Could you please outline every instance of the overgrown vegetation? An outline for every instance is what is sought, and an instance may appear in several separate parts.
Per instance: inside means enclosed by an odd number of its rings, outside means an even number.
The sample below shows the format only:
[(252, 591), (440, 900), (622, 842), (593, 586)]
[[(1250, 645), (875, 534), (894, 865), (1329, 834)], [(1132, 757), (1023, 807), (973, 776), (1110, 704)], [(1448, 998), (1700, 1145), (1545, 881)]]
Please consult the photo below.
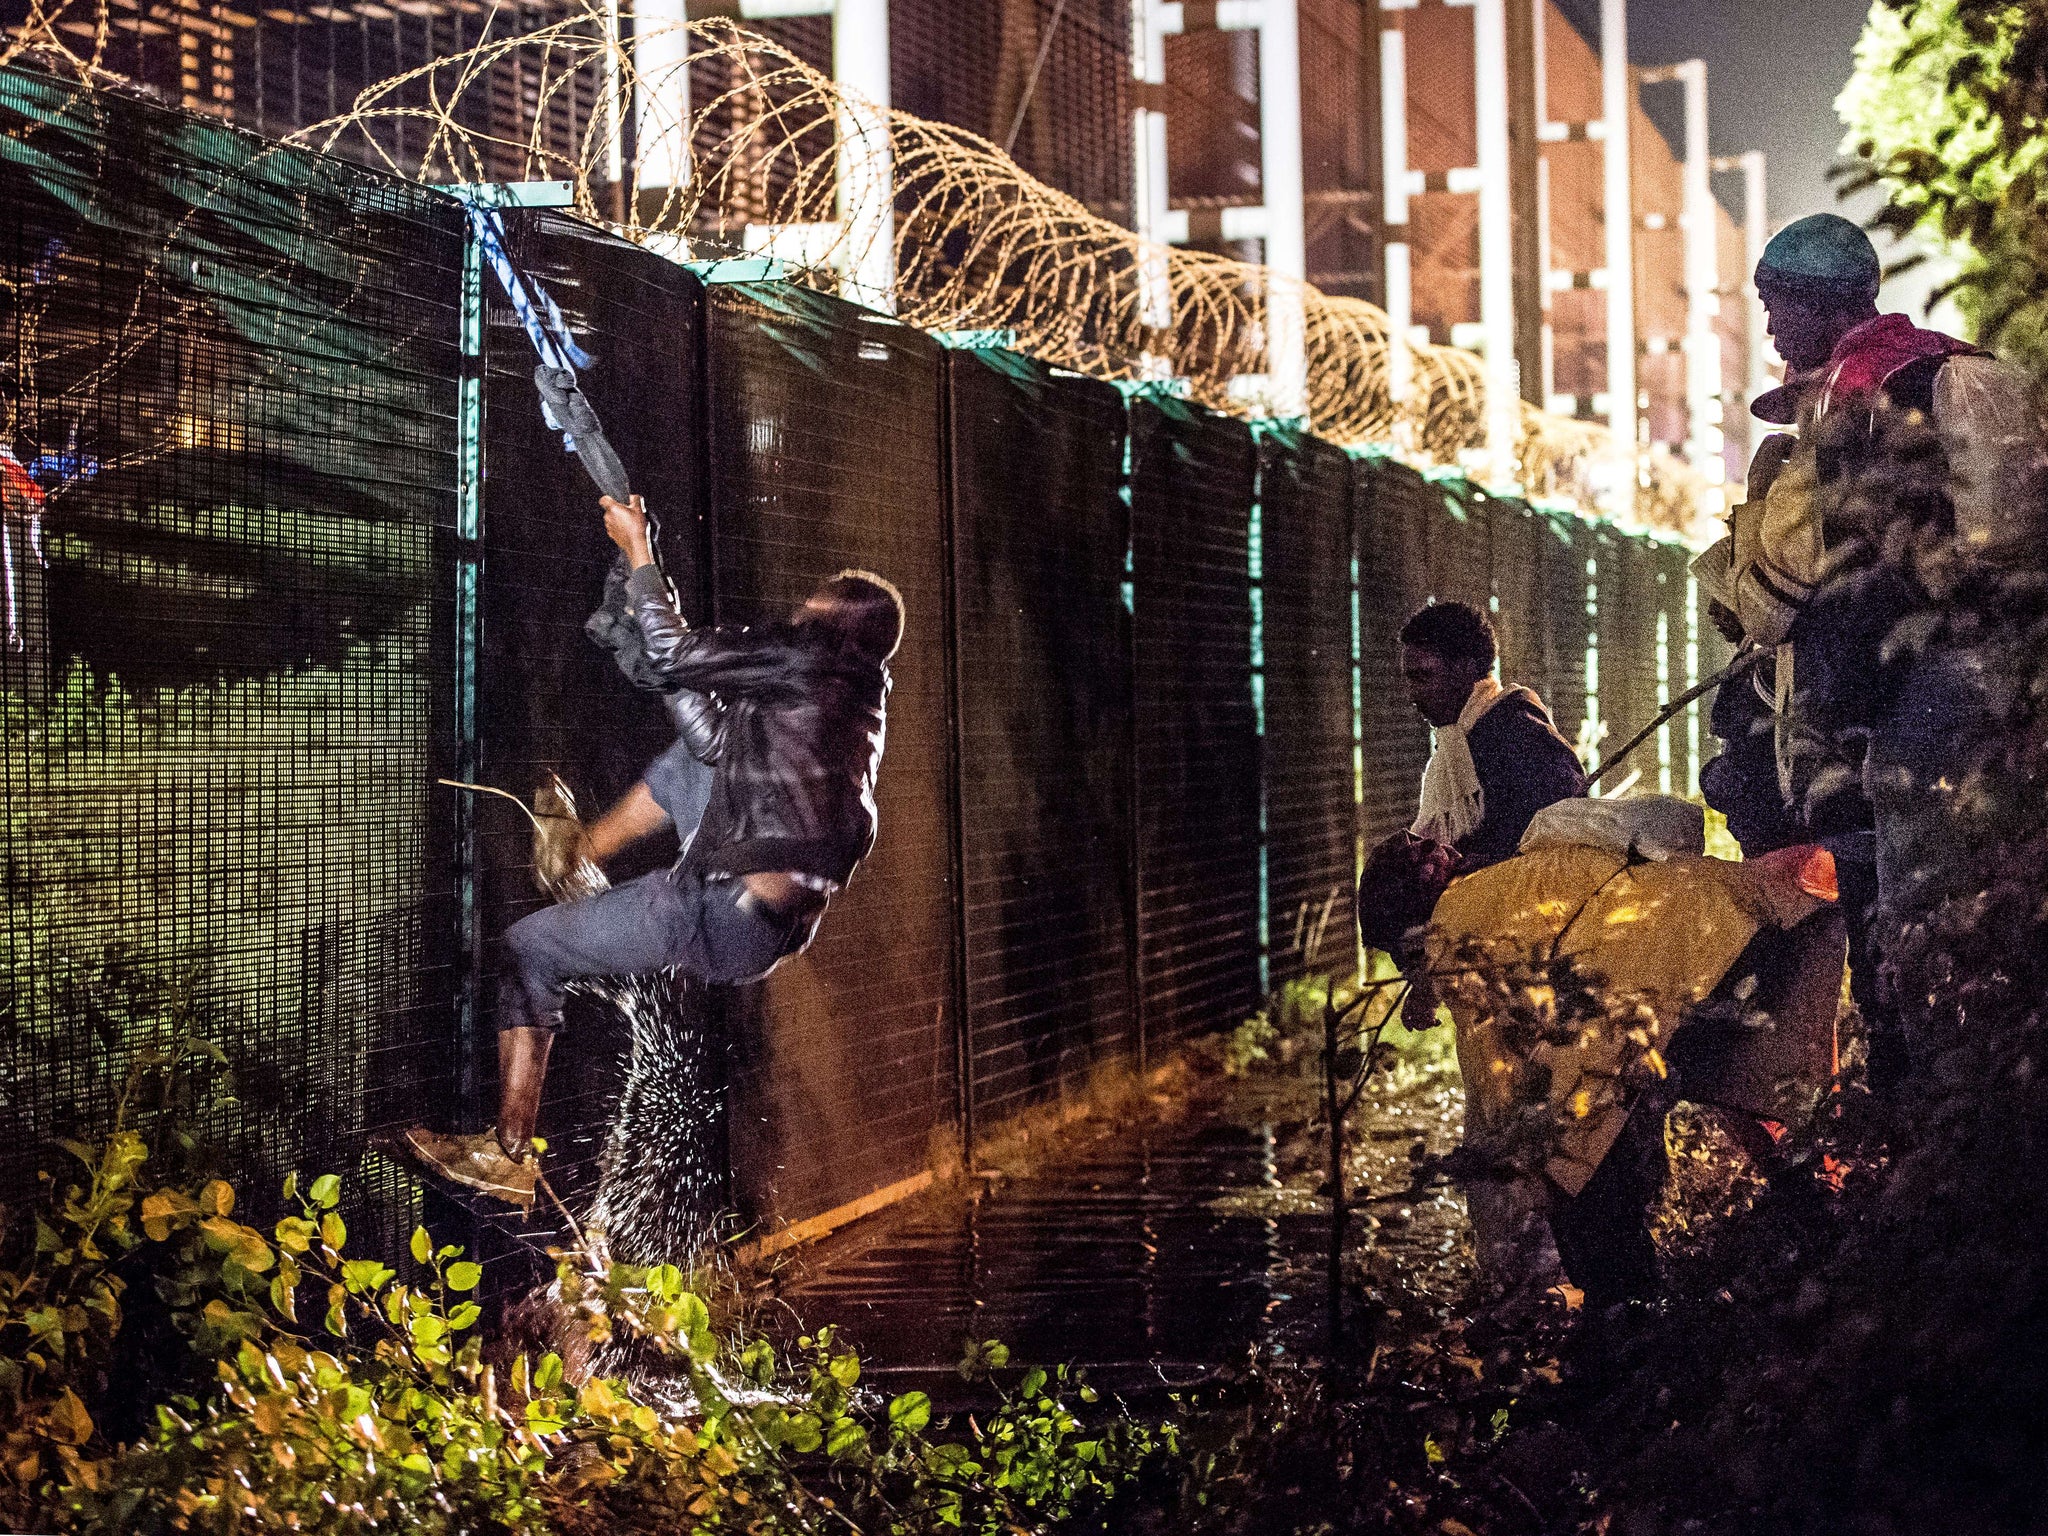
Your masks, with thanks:
[[(582, 1244), (563, 1254), (550, 1298), (565, 1327), (621, 1369), (573, 1376), (559, 1353), (507, 1352), (483, 1338), (478, 1265), (418, 1228), (405, 1258), (365, 1257), (351, 1250), (336, 1176), (285, 1184), (285, 1210), (266, 1232), (237, 1219), (238, 1197), (228, 1181), (189, 1174), (200, 1146), (184, 1127), (220, 1061), (183, 1008), (130, 1069), (113, 1126), (98, 1140), (65, 1142), (70, 1174), (47, 1177), (35, 1208), (9, 1211), (0, 1276), (0, 1524), (9, 1529), (92, 1532), (539, 1533), (1057, 1531), (1097, 1529), (1146, 1463), (1175, 1460), (1177, 1428), (1112, 1411), (1075, 1372), (1015, 1369), (995, 1340), (971, 1347), (960, 1370), (987, 1390), (986, 1408), (954, 1424), (914, 1390), (884, 1402), (862, 1387), (860, 1360), (825, 1329), (788, 1348), (722, 1325), (678, 1270), (615, 1265)], [(137, 1378), (128, 1306), (135, 1299), (172, 1326), (165, 1339), (189, 1369), (125, 1441), (108, 1430)], [(179, 1376), (179, 1360), (157, 1359), (147, 1377)]]
[(2048, 9), (2006, 0), (1876, 0), (1857, 52), (1857, 70), (1836, 104), (1848, 131), (1844, 149), (1861, 161), (1848, 189), (1880, 184), (1889, 200), (1876, 223), (1898, 234), (1913, 233), (1956, 262), (1957, 274), (1948, 287), (1979, 339), (2041, 370), (2048, 369), (2048, 295), (2039, 278), (2048, 268), (2048, 161), (2044, 161), (2044, 111), (2048, 111)]

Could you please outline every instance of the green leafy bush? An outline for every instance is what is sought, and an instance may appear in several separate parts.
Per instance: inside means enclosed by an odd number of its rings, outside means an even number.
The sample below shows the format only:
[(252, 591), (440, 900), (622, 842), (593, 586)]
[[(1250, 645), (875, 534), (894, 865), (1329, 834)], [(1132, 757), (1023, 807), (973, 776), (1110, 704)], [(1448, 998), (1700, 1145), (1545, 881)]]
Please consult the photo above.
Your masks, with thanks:
[[(476, 1262), (417, 1228), (407, 1256), (390, 1262), (351, 1251), (337, 1176), (284, 1184), (284, 1212), (267, 1234), (239, 1221), (233, 1185), (192, 1171), (205, 1163), (184, 1125), (195, 1081), (221, 1065), (187, 1013), (132, 1065), (112, 1128), (97, 1142), (65, 1142), (72, 1175), (46, 1178), (37, 1208), (8, 1212), (0, 1260), (0, 1527), (99, 1533), (413, 1532), (503, 1536), (742, 1531), (1002, 1532), (1071, 1530), (1101, 1518), (1149, 1460), (1176, 1454), (1176, 1429), (1113, 1412), (1069, 1369), (1014, 1371), (1000, 1343), (975, 1345), (961, 1369), (990, 1393), (988, 1409), (954, 1425), (919, 1391), (884, 1402), (861, 1389), (861, 1361), (824, 1328), (790, 1348), (715, 1325), (712, 1307), (676, 1268), (616, 1265), (587, 1242), (559, 1254), (556, 1287), (565, 1324), (633, 1374), (571, 1377), (561, 1356), (487, 1349)], [(138, 1284), (170, 1319), (170, 1348), (189, 1357), (188, 1385), (156, 1406), (142, 1434), (116, 1445), (101, 1423), (126, 1373), (123, 1298)]]

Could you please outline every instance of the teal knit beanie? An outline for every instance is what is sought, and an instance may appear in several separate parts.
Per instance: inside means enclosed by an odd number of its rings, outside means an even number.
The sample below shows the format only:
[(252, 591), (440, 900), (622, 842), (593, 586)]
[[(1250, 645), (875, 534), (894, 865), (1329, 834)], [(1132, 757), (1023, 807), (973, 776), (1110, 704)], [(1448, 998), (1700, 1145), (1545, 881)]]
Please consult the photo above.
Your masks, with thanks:
[(1865, 232), (1854, 222), (1833, 214), (1821, 213), (1801, 218), (1783, 228), (1768, 242), (1757, 266), (1759, 282), (1767, 275), (1789, 280), (1795, 286), (1807, 289), (1821, 284), (1855, 298), (1874, 298), (1880, 286), (1881, 266), (1875, 249)]

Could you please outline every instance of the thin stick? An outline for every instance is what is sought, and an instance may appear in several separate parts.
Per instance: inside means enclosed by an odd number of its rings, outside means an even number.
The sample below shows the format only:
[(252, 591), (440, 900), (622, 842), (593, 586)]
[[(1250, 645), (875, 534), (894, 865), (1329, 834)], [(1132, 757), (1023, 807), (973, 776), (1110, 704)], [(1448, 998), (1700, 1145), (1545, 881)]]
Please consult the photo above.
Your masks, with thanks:
[(1759, 647), (1738, 656), (1727, 668), (1692, 687), (1671, 702), (1641, 731), (1607, 759), (1589, 780), (1589, 788), (1608, 775), (1633, 751), (1684, 708), (1707, 691), (1746, 674), (1760, 664), (1771, 652), (1765, 648)]
[(519, 807), (533, 823), (536, 829), (540, 830), (540, 819), (518, 796), (496, 787), (442, 778), (434, 781), (439, 785), (492, 795), (508, 800)]

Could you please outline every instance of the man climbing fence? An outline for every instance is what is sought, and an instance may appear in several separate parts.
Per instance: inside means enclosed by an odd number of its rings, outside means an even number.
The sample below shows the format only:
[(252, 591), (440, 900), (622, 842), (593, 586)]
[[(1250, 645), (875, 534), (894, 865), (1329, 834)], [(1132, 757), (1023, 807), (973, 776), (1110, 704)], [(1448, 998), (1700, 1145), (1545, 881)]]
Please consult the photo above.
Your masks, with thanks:
[[(536, 825), (536, 874), (551, 893), (568, 899), (515, 923), (504, 939), (513, 966), (499, 998), (500, 1108), (494, 1128), (472, 1135), (449, 1135), (416, 1126), (403, 1137), (406, 1150), (428, 1173), (524, 1208), (534, 1200), (537, 1166), (532, 1140), (551, 1047), (562, 1027), (565, 989), (580, 979), (638, 974), (673, 967), (713, 984), (754, 981), (809, 944), (825, 908), (873, 846), (877, 828), (874, 789), (883, 749), (889, 666), (904, 629), (901, 596), (883, 577), (849, 569), (821, 584), (785, 623), (760, 629), (691, 629), (681, 617), (654, 561), (644, 508), (605, 498), (605, 524), (631, 565), (624, 594), (644, 673), (667, 688), (680, 739), (610, 811), (586, 831), (565, 801)], [(608, 889), (599, 868), (607, 858), (672, 822), (684, 844), (675, 866)]]

